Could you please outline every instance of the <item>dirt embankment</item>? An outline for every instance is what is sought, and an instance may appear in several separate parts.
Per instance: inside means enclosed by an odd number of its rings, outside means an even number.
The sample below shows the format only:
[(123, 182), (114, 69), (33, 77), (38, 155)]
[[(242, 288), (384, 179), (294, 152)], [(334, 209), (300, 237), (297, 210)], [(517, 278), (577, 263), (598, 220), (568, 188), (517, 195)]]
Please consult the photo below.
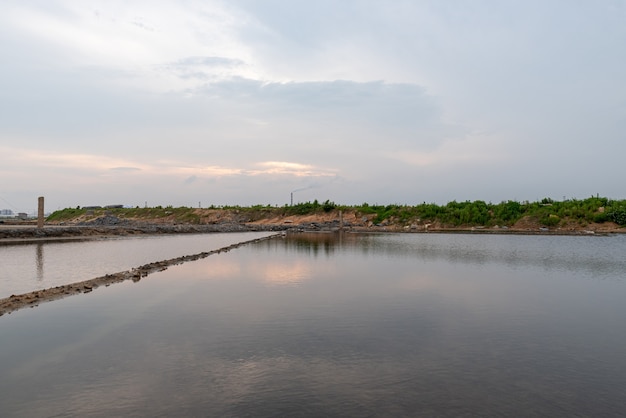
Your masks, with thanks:
[(359, 232), (439, 232), (505, 233), (518, 234), (583, 234), (606, 233), (626, 233), (626, 229), (612, 222), (582, 224), (574, 222), (562, 222), (560, 226), (547, 228), (543, 226), (538, 220), (528, 217), (524, 217), (514, 224), (509, 226), (501, 226), (497, 225), (489, 227), (467, 225), (455, 227), (425, 220), (415, 220), (408, 222), (402, 222), (392, 217), (378, 224), (374, 224), (375, 215), (362, 215), (354, 211), (332, 211), (327, 213), (304, 215), (276, 216), (276, 215), (256, 220), (247, 224), (258, 226), (284, 226), (289, 225), (296, 229), (311, 230), (320, 230), (338, 228), (345, 230)]
[(237, 210), (205, 209), (197, 209), (182, 219), (174, 214), (150, 218), (145, 216), (133, 217), (108, 213), (98, 216), (81, 216), (62, 222), (47, 222), (43, 228), (39, 229), (31, 225), (14, 226), (8, 225), (0, 225), (0, 242), (24, 242), (32, 240), (59, 239), (90, 239), (101, 236), (119, 236), (153, 234), (266, 231), (326, 231), (341, 230), (360, 232), (447, 232), (541, 234), (571, 234), (624, 233), (626, 230), (611, 222), (582, 224), (565, 220), (556, 227), (545, 228), (537, 220), (526, 216), (513, 225), (485, 227), (472, 225), (453, 227), (418, 219), (408, 222), (401, 222), (393, 217), (374, 225), (375, 214), (364, 215), (354, 211), (333, 211), (302, 215), (286, 215), (274, 210), (241, 211)]

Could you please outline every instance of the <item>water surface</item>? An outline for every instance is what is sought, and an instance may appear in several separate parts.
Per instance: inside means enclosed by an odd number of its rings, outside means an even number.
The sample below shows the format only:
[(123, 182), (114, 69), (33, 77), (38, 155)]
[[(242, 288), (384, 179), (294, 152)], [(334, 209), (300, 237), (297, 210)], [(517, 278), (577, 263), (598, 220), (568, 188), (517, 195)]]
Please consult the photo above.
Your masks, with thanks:
[(0, 298), (77, 282), (129, 269), (153, 262), (214, 250), (236, 243), (270, 235), (266, 232), (248, 232), (244, 233), (217, 233), (143, 236), (127, 237), (112, 237), (88, 241), (74, 241), (44, 242), (14, 245), (0, 245)]
[(0, 403), (4, 416), (331, 416), (621, 416), (626, 402), (626, 326), (625, 237), (556, 237), (441, 235), (343, 235), (315, 234), (265, 241), (156, 273), (136, 283), (128, 282), (0, 317)]

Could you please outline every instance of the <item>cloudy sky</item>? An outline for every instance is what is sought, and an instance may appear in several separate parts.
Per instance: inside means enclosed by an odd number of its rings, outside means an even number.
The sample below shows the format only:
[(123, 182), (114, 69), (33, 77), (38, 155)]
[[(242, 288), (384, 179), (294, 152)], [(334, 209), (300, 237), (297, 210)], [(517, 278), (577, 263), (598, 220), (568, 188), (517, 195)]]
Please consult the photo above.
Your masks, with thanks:
[(329, 199), (341, 204), (449, 202), (480, 199), (487, 201), (583, 198), (595, 195), (626, 199), (626, 0), (425, 1), (411, 0), (182, 0), (178, 1), (76, 0), (3, 0), (0, 4), (0, 208), (34, 212), (38, 196), (46, 196), (46, 210), (87, 205), (183, 206), (287, 204), (293, 191), (295, 202)]

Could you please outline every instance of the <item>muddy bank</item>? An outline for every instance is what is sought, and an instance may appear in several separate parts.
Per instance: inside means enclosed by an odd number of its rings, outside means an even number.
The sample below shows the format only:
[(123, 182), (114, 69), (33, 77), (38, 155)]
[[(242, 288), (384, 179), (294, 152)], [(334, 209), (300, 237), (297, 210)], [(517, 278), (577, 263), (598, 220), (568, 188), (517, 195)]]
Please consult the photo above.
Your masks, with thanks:
[(604, 235), (616, 233), (626, 233), (626, 228), (580, 229), (543, 228), (539, 227), (525, 228), (454, 228), (434, 226), (428, 229), (394, 225), (383, 225), (369, 226), (355, 225), (347, 223), (342, 226), (337, 220), (326, 222), (251, 224), (177, 225), (165, 224), (138, 226), (47, 226), (41, 229), (34, 227), (22, 227), (18, 228), (4, 227), (0, 228), (0, 245), (8, 245), (27, 244), (35, 242), (52, 242), (75, 241), (146, 235), (211, 233), (246, 232), (299, 232), (322, 231), (330, 232), (341, 230), (348, 232), (363, 233), (389, 232), (396, 233), (457, 233), (490, 234), (543, 235)]
[(275, 238), (281, 236), (281, 234), (277, 234), (266, 237), (259, 238), (234, 244), (219, 249), (146, 264), (129, 270), (106, 275), (88, 280), (47, 289), (35, 291), (24, 294), (11, 296), (0, 300), (0, 316), (28, 307), (35, 307), (42, 303), (60, 299), (72, 295), (91, 292), (101, 286), (108, 286), (114, 283), (122, 282), (128, 280), (138, 281), (152, 273), (165, 270), (170, 266), (181, 264), (187, 262), (205, 258), (211, 255), (229, 251), (244, 245)]

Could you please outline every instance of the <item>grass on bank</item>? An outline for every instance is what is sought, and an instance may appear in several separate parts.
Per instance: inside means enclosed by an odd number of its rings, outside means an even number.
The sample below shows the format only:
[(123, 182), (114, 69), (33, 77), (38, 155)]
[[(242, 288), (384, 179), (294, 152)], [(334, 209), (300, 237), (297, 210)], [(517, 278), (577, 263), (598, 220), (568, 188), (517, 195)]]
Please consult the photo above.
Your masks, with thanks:
[[(453, 201), (443, 205), (425, 203), (413, 206), (397, 204), (381, 205), (364, 203), (360, 205), (339, 205), (328, 200), (322, 203), (315, 201), (275, 207), (270, 205), (238, 206), (210, 206), (207, 210), (216, 209), (232, 212), (244, 216), (250, 221), (270, 217), (327, 213), (338, 210), (352, 211), (359, 215), (368, 217), (375, 224), (394, 223), (404, 225), (415, 223), (438, 223), (449, 227), (466, 226), (510, 226), (525, 217), (550, 228), (573, 223), (583, 226), (592, 223), (602, 223), (610, 221), (622, 226), (626, 225), (626, 200), (613, 200), (602, 197), (591, 197), (583, 200), (574, 199), (557, 201), (547, 198), (534, 202), (505, 201), (497, 204), (489, 203), (480, 200), (460, 202)], [(110, 214), (121, 218), (148, 219), (168, 218), (183, 223), (201, 223), (204, 209), (164, 206), (139, 208), (68, 208), (56, 211), (46, 219), (57, 222), (70, 221), (80, 217), (94, 217)]]

